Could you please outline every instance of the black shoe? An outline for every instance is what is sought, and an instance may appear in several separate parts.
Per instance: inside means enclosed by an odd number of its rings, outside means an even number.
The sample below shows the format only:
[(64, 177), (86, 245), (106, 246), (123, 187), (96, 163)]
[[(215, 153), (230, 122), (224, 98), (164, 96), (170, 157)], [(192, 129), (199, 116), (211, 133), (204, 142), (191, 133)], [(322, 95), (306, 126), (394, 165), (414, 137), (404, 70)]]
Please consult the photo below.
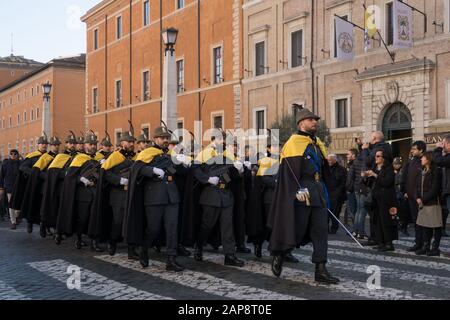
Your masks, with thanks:
[(284, 257), (281, 255), (276, 255), (273, 257), (272, 266), (272, 270), (273, 274), (277, 277), (280, 277), (282, 270), (283, 261)]
[(131, 260), (139, 260), (139, 255), (136, 251), (136, 250), (135, 246), (128, 246), (128, 259)]
[(46, 238), (47, 234), (47, 232), (45, 226), (41, 224), (40, 229), (40, 235), (42, 238)]
[(418, 255), (427, 255), (430, 251), (430, 243), (424, 243), (423, 247), (415, 251), (415, 254)]
[(284, 258), (284, 261), (292, 263), (299, 263), (299, 260), (294, 256), (292, 256), (294, 255), (290, 252), (286, 254)]
[(194, 259), (197, 261), (203, 261), (203, 248), (200, 246), (196, 246), (194, 255)]
[(176, 257), (172, 256), (169, 256), (166, 265), (166, 271), (183, 272), (185, 268), (179, 264), (178, 263), (176, 260)]
[(377, 242), (373, 240), (370, 239), (366, 242), (361, 244), (364, 246), (373, 246), (377, 245)]
[(27, 231), (30, 235), (33, 231), (33, 224), (32, 223), (28, 223), (27, 226)]
[(11, 224), (10, 230), (11, 229), (12, 230), (16, 230), (17, 228), (17, 224)]
[(321, 283), (331, 284), (335, 284), (339, 283), (340, 280), (338, 278), (331, 276), (326, 268), (325, 263), (318, 263), (316, 264), (315, 277), (315, 281)]
[(192, 253), (183, 246), (182, 245), (178, 245), (177, 251), (178, 255), (179, 256), (184, 256), (186, 257), (191, 256)]
[(243, 267), (245, 263), (241, 260), (237, 258), (234, 254), (226, 254), (225, 257), (224, 264), (230, 266)]
[(60, 245), (62, 241), (62, 236), (60, 234), (56, 234), (55, 239), (55, 243), (58, 245)]
[(415, 252), (421, 249), (421, 246), (420, 246), (416, 244), (414, 246), (407, 249), (406, 251), (409, 252)]
[(90, 247), (92, 251), (97, 252), (102, 252), (104, 251), (98, 244), (97, 240), (91, 240), (91, 245)]
[(259, 244), (255, 244), (254, 247), (254, 253), (257, 258), (261, 258), (262, 256), (262, 246)]
[(148, 251), (148, 247), (141, 247), (139, 255), (139, 261), (140, 263), (143, 268), (147, 268), (149, 265)]
[(51, 238), (54, 234), (49, 227), (46, 227), (46, 234), (50, 236)]
[(153, 249), (154, 250), (158, 253), (161, 253), (161, 247), (159, 246), (154, 246)]
[(81, 240), (77, 239), (75, 243), (75, 248), (79, 250), (81, 250), (82, 246), (81, 244)]
[(114, 242), (110, 242), (108, 245), (108, 252), (110, 256), (114, 256), (116, 252), (117, 248), (117, 244)]
[(382, 252), (394, 252), (395, 250), (395, 249), (392, 243), (388, 244), (386, 244), (386, 245), (379, 248), (379, 251)]
[(244, 245), (237, 247), (236, 252), (241, 253), (247, 254), (251, 253), (251, 249), (248, 248)]

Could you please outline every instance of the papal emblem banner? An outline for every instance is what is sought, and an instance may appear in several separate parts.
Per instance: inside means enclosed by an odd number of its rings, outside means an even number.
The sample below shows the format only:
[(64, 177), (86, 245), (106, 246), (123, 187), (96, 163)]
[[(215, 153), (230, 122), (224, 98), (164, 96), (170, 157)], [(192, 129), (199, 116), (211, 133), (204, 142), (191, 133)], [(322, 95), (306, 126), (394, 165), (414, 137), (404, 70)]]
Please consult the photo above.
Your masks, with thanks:
[(353, 33), (353, 25), (350, 23), (338, 17), (335, 18), (336, 34), (336, 42), (337, 58), (340, 60), (347, 60), (345, 61), (353, 60), (355, 53), (355, 41)]
[(396, 0), (394, 1), (393, 12), (394, 23), (393, 30), (394, 37), (393, 44), (395, 48), (413, 47), (413, 9), (401, 2)]

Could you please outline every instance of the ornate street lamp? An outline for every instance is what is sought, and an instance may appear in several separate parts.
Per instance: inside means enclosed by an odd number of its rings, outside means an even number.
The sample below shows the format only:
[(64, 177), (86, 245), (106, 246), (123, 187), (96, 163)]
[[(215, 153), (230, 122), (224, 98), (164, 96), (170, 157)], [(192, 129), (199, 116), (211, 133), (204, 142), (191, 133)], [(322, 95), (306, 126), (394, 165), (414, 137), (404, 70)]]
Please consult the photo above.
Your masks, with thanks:
[(52, 85), (47, 81), (48, 82), (42, 85), (44, 94), (44, 99), (48, 101), (50, 99), (50, 95), (52, 87)]
[(166, 47), (166, 52), (169, 51), (170, 51), (173, 56), (174, 48), (174, 47), (176, 43), (178, 34), (178, 30), (172, 27), (169, 28), (165, 29), (162, 30), (162, 38), (164, 43)]

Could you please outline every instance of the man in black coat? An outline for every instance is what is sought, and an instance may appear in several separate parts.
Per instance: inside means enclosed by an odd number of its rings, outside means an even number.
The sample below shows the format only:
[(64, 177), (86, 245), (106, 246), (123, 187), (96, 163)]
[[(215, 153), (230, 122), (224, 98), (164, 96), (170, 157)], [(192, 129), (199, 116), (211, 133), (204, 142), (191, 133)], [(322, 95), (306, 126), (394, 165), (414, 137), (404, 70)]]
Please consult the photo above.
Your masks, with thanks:
[[(4, 201), (7, 205), (6, 209), (7, 213), (9, 209), (9, 215), (11, 223), (11, 229), (15, 230), (17, 226), (17, 221), (20, 211), (12, 209), (7, 208), (13, 191), (14, 184), (19, 174), (19, 165), (20, 167), (19, 152), (14, 149), (10, 151), (10, 158), (3, 161), (0, 172), (0, 200), (7, 200)], [(7, 197), (6, 199), (2, 199), (3, 197)]]
[[(342, 210), (342, 207), (346, 199), (346, 186), (347, 172), (345, 168), (338, 163), (336, 154), (330, 154), (327, 159), (330, 167), (331, 175), (332, 179), (331, 180), (333, 185), (330, 192), (330, 199), (332, 208), (331, 210), (338, 219)], [(338, 222), (333, 218), (329, 217), (329, 223), (331, 219), (331, 225), (329, 231), (330, 234), (336, 234), (339, 226)]]
[(411, 148), (411, 157), (406, 165), (405, 165), (402, 177), (401, 185), (401, 189), (404, 194), (405, 199), (407, 199), (412, 220), (415, 226), (415, 245), (407, 250), (411, 252), (415, 252), (423, 247), (423, 241), (421, 231), (421, 229), (417, 227), (416, 222), (418, 214), (417, 195), (416, 185), (422, 177), (422, 171), (421, 158), (427, 147), (425, 141), (415, 141)]
[(443, 173), (442, 180), (442, 196), (444, 200), (445, 209), (443, 213), (443, 225), (442, 236), (447, 238), (446, 228), (447, 220), (450, 207), (450, 134), (443, 138), (443, 141), (436, 144), (436, 148), (433, 153), (433, 159), (436, 165), (442, 168)]

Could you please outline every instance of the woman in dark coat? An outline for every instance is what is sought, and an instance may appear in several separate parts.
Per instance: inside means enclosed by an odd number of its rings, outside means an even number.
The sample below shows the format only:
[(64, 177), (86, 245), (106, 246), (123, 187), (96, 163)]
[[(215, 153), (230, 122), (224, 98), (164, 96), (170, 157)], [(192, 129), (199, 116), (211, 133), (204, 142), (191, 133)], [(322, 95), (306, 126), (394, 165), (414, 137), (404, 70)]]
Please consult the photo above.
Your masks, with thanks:
[(375, 165), (373, 169), (366, 172), (365, 175), (370, 178), (374, 179), (372, 193), (373, 200), (374, 218), (375, 230), (378, 246), (374, 248), (382, 252), (395, 251), (392, 241), (397, 239), (395, 224), (395, 216), (398, 206), (395, 189), (395, 176), (392, 164), (382, 151), (377, 151), (375, 159)]
[[(417, 224), (422, 231), (424, 243), (424, 247), (416, 251), (416, 255), (440, 256), (440, 252), (439, 248), (442, 232), (442, 209), (439, 202), (441, 191), (441, 183), (442, 171), (434, 165), (432, 152), (425, 152), (421, 159), (423, 168), (422, 177), (417, 183), (417, 193), (418, 197), (417, 202), (419, 209)], [(434, 242), (431, 250), (430, 251), (431, 240), (434, 234)]]

